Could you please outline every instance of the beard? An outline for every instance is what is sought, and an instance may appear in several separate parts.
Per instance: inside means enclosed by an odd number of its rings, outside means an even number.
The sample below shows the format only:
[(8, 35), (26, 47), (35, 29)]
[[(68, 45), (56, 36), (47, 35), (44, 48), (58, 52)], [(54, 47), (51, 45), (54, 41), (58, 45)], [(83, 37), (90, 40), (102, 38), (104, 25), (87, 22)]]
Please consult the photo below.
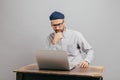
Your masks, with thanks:
[(55, 33), (62, 32), (64, 31), (64, 29), (59, 29), (54, 31), (57, 32)]
[(61, 32), (62, 32), (64, 31), (64, 27), (63, 29), (59, 29), (55, 30), (56, 33)]

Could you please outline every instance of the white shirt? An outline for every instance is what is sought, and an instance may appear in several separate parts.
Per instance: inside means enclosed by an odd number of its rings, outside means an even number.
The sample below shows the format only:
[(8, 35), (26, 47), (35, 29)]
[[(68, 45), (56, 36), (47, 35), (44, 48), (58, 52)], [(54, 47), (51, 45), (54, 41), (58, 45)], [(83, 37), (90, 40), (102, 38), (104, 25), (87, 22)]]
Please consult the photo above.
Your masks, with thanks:
[(63, 38), (60, 40), (59, 41), (55, 46), (54, 44), (53, 46), (52, 41), (54, 37), (54, 33), (52, 33), (48, 36), (47, 41), (48, 46), (47, 44), (47, 46), (49, 50), (62, 50), (67, 52), (69, 62), (75, 65), (79, 64), (81, 60), (82, 61), (83, 60), (82, 54), (85, 53), (86, 53), (86, 57), (83, 59), (85, 60), (89, 62), (90, 63), (93, 58), (93, 53), (94, 53), (91, 46), (90, 46), (81, 33), (73, 30), (71, 30), (65, 29), (67, 30), (63, 32)]

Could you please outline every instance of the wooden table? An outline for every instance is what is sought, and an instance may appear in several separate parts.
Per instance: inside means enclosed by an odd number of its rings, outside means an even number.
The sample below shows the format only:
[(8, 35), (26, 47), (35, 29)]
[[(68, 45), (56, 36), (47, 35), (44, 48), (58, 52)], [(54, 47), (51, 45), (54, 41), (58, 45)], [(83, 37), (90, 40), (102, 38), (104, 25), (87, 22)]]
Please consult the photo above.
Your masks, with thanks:
[(104, 68), (101, 66), (89, 66), (89, 68), (85, 69), (76, 67), (76, 68), (70, 71), (64, 71), (48, 70), (38, 70), (38, 66), (35, 64), (32, 64), (28, 65), (24, 67), (18, 69), (13, 72), (16, 72), (16, 80), (103, 80), (103, 72)]

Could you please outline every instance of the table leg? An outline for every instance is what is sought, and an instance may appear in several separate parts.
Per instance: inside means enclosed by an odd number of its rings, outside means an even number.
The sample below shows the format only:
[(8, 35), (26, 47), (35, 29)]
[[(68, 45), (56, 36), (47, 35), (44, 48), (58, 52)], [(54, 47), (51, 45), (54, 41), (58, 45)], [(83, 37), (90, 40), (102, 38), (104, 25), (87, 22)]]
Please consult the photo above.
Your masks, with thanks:
[(23, 80), (23, 74), (18, 72), (16, 74), (16, 80)]

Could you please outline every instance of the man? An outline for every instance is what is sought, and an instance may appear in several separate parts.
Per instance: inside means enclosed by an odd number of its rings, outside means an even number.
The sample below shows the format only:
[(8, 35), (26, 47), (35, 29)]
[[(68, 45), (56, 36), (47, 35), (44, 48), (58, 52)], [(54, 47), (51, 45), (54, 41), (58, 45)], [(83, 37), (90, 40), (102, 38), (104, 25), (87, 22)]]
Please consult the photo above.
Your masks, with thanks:
[[(51, 25), (54, 31), (54, 32), (49, 35), (47, 39), (48, 41), (48, 48), (51, 50), (62, 50), (67, 52), (69, 62), (75, 65), (83, 68), (87, 68), (89, 65), (89, 64), (93, 58), (93, 52), (92, 48), (85, 39), (81, 33), (73, 30), (70, 30), (66, 28), (64, 19), (65, 17), (63, 13), (56, 11), (52, 13), (49, 18), (51, 22)], [(82, 56), (82, 53), (86, 53), (86, 56), (83, 60)]]

